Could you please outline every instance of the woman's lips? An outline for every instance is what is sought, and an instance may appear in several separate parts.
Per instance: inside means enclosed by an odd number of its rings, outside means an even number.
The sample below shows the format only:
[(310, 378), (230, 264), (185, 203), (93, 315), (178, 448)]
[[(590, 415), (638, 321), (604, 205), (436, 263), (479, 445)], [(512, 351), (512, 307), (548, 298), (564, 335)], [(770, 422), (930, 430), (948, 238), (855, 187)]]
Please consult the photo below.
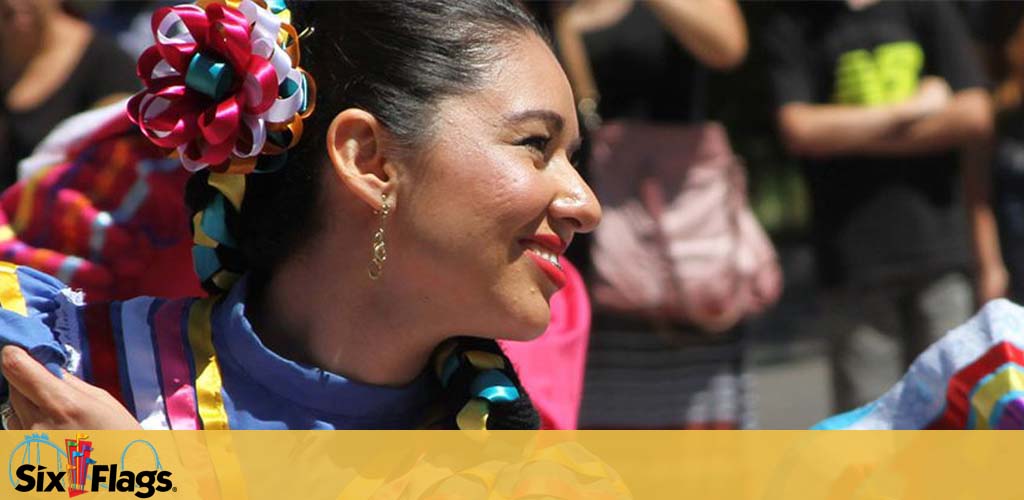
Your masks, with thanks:
[(567, 282), (567, 277), (561, 266), (553, 262), (541, 255), (536, 251), (532, 249), (527, 249), (526, 253), (533, 261), (555, 285), (559, 289), (563, 288)]
[(544, 250), (557, 256), (563, 254), (568, 246), (568, 242), (563, 240), (558, 236), (554, 234), (536, 234), (526, 241), (527, 244), (532, 243), (540, 246)]

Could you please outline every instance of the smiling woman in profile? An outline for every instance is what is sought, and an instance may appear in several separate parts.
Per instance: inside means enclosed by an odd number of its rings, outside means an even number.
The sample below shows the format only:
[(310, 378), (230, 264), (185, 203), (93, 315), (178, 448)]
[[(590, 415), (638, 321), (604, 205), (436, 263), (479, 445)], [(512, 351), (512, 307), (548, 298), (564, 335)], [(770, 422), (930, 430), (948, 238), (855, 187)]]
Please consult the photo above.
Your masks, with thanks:
[(591, 231), (600, 218), (599, 204), (571, 164), (580, 136), (569, 83), (533, 21), (511, 2), (502, 0), (310, 3), (292, 5), (247, 1), (164, 8), (154, 16), (155, 47), (142, 55), (138, 68), (147, 88), (129, 103), (129, 116), (155, 145), (176, 153), (192, 174), (186, 199), (193, 211), (194, 265), (210, 298), (171, 300), (147, 298), (89, 305), (55, 279), (28, 268), (8, 266), (0, 270), (0, 338), (6, 345), (2, 362), (10, 397), (2, 412), (8, 428), (152, 428), (192, 429), (349, 428), (535, 428), (538, 419), (513, 369), (493, 339), (528, 340), (545, 331), (551, 296), (566, 280), (558, 259), (576, 232)]

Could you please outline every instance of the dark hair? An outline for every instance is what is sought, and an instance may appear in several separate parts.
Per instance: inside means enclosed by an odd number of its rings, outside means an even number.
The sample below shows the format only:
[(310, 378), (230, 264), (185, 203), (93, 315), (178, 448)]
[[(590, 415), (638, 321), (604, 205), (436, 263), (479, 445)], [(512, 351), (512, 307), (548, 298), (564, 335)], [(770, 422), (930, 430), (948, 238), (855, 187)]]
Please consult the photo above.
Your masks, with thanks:
[[(336, 112), (355, 107), (373, 114), (404, 147), (412, 149), (429, 139), (437, 103), (447, 97), (465, 94), (478, 88), (488, 65), (504, 54), (517, 34), (543, 34), (533, 19), (511, 0), (425, 0), (409, 2), (352, 1), (346, 2), (292, 2), (293, 23), (299, 31), (313, 30), (302, 42), (301, 66), (311, 74), (318, 88), (316, 110), (306, 120), (302, 139), (288, 154), (285, 166), (274, 172), (248, 174), (241, 213), (225, 209), (226, 227), (238, 244), (237, 249), (222, 245), (215, 250), (223, 268), (238, 273), (249, 272), (250, 302), (259, 304), (265, 285), (276, 268), (323, 227), (319, 207), (321, 173), (327, 162), (325, 143), (326, 131)], [(492, 405), (490, 426), (536, 427), (536, 415), (520, 386), (521, 399), (513, 405)], [(203, 210), (217, 192), (207, 184), (208, 171), (203, 170), (191, 177), (185, 198), (193, 211)], [(445, 400), (454, 392), (469, 393), (468, 382), (461, 388), (449, 385)], [(467, 394), (459, 405), (452, 403), (453, 412), (466, 403)], [(217, 286), (209, 280), (203, 285), (212, 291)], [(500, 353), (497, 344), (485, 350)], [(514, 415), (526, 410), (530, 415)]]

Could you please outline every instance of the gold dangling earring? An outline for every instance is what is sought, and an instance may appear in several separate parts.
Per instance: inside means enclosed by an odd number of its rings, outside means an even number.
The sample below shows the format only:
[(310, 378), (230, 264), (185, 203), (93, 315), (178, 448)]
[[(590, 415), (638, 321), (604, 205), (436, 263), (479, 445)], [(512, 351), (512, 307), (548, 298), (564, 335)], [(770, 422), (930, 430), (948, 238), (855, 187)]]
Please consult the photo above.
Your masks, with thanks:
[(385, 223), (390, 210), (390, 206), (387, 201), (387, 195), (382, 193), (382, 206), (380, 210), (373, 213), (381, 215), (381, 224), (373, 236), (372, 243), (372, 247), (371, 262), (368, 271), (369, 277), (374, 280), (378, 279), (383, 271), (383, 267), (387, 257), (385, 242)]

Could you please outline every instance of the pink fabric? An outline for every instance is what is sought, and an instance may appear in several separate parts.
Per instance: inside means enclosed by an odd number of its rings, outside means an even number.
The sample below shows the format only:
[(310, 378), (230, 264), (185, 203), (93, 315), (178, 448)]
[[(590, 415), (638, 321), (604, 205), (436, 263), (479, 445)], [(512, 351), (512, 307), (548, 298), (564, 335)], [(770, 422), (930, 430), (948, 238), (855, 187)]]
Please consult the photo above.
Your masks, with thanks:
[(530, 342), (498, 341), (511, 360), (541, 417), (543, 429), (576, 430), (582, 394), (587, 348), (590, 334), (591, 308), (585, 285), (580, 273), (563, 257), (560, 262), (568, 278), (566, 286), (551, 298), (551, 324), (542, 336)]
[(183, 326), (183, 315), (190, 302), (188, 299), (180, 299), (166, 303), (156, 312), (154, 328), (163, 385), (163, 396), (171, 429), (176, 430), (194, 430), (201, 429), (198, 416), (194, 389), (192, 385), (193, 380), (186, 356), (190, 356), (182, 344)]

